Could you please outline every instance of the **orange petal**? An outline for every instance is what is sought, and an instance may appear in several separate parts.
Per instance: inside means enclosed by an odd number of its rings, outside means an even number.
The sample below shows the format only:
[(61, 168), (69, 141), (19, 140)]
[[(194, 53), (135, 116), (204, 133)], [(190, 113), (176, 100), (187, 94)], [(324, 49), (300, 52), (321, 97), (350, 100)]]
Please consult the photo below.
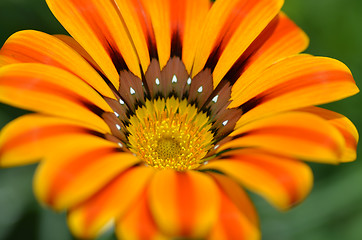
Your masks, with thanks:
[(33, 163), (48, 155), (52, 150), (52, 146), (60, 145), (70, 139), (78, 135), (90, 134), (102, 132), (102, 130), (94, 127), (94, 126), (71, 120), (37, 114), (28, 114), (30, 115), (25, 115), (11, 122), (2, 129), (0, 136), (0, 166), (5, 167), (9, 167)]
[(315, 114), (321, 117), (329, 122), (333, 126), (338, 130), (343, 137), (345, 142), (344, 147), (340, 161), (343, 162), (348, 162), (356, 160), (356, 153), (357, 145), (359, 137), (356, 127), (354, 125), (349, 119), (342, 115), (332, 111), (326, 109), (315, 107), (310, 107), (308, 108), (301, 109), (298, 111), (303, 111)]
[(281, 210), (285, 210), (298, 203), (304, 199), (310, 191), (312, 186), (313, 178), (311, 170), (305, 163), (289, 158), (257, 150), (245, 149), (242, 150), (230, 152), (228, 156), (224, 156), (223, 159), (210, 162), (202, 168), (205, 169), (212, 169), (220, 171), (230, 176), (251, 190), (263, 196), (275, 206)]
[(244, 64), (241, 75), (232, 87), (232, 96), (237, 95), (244, 90), (248, 82), (247, 80), (259, 74), (272, 64), (281, 59), (290, 56), (297, 54), (306, 49), (309, 43), (309, 40), (306, 34), (285, 15), (282, 12), (279, 16), (276, 28), (266, 42), (255, 52), (250, 56)]
[(250, 121), (275, 113), (288, 110), (326, 103), (344, 98), (355, 94), (359, 91), (348, 68), (342, 63), (334, 59), (322, 57), (316, 57), (308, 55), (299, 55), (286, 58), (274, 64), (258, 75), (245, 79), (245, 88), (240, 94), (232, 96), (232, 101), (229, 107), (236, 107), (241, 106), (244, 112), (244, 114), (237, 123), (236, 128)]
[(116, 176), (139, 161), (136, 157), (129, 153), (120, 152), (118, 145), (98, 137), (90, 136), (79, 136), (68, 140), (67, 142), (60, 146), (53, 146), (52, 153), (37, 169), (34, 180), (34, 190), (37, 197), (40, 201), (52, 207), (57, 210), (62, 210), (74, 206), (87, 199), (101, 189)]
[(101, 76), (75, 51), (62, 41), (55, 37), (41, 32), (30, 30), (21, 31), (14, 34), (8, 39), (0, 51), (0, 55), (11, 58), (13, 58), (20, 63), (41, 63), (58, 67), (67, 70), (80, 78), (94, 88), (104, 96), (112, 98), (115, 98), (112, 92)]
[(73, 38), (67, 35), (57, 34), (59, 35), (52, 35), (57, 38), (69, 46), (85, 59), (91, 66), (99, 72), (100, 72), (104, 75), (101, 68), (98, 65), (84, 48)]
[(147, 191), (144, 191), (142, 195), (135, 202), (129, 210), (125, 216), (118, 220), (116, 231), (117, 235), (119, 239), (136, 240), (162, 240), (171, 239), (160, 232), (153, 217), (149, 206), (148, 199)]
[(113, 112), (103, 98), (93, 89), (76, 76), (66, 71), (56, 67), (35, 63), (21, 63), (19, 64), (13, 64), (5, 66), (0, 69), (0, 101), (18, 107), (57, 116), (65, 117), (77, 120), (97, 126), (105, 131), (109, 131), (108, 127), (102, 119), (98, 116), (105, 111)]
[(114, 0), (117, 8), (124, 23), (127, 28), (128, 33), (133, 43), (138, 54), (143, 71), (145, 73), (150, 63), (150, 54), (148, 48), (153, 46), (148, 46), (148, 41), (153, 41), (153, 35), (148, 31), (151, 31), (150, 26), (147, 26), (148, 22), (145, 22), (145, 16), (144, 9), (140, 6), (140, 2), (136, 0)]
[(211, 53), (217, 49), (219, 57), (214, 73), (214, 85), (216, 86), (222, 78), (234, 63), (242, 54), (253, 41), (263, 30), (268, 24), (278, 13), (283, 3), (283, 0), (258, 0), (254, 1), (244, 0), (228, 0), (230, 1), (215, 2), (212, 7), (207, 16), (205, 26), (201, 29), (199, 37), (196, 42), (197, 46), (196, 51), (195, 60), (192, 72), (193, 76), (200, 72), (205, 65)]
[[(217, 184), (219, 188), (219, 190), (224, 196), (226, 198), (233, 203), (240, 213), (244, 215), (249, 222), (253, 225), (258, 226), (259, 222), (256, 210), (253, 204), (247, 194), (242, 188), (239, 184), (229, 177), (221, 174), (209, 172), (209, 174)], [(219, 212), (223, 212), (221, 208)]]
[(111, 1), (85, 0), (65, 0), (61, 1), (53, 0), (47, 0), (47, 3), (52, 12), (59, 21), (70, 34), (92, 57), (115, 87), (118, 88), (119, 84), (119, 77), (118, 72), (123, 69), (128, 68), (137, 76), (141, 77), (139, 65), (139, 60), (133, 44), (129, 37), (129, 35), (122, 22), (119, 11)]
[[(70, 210), (68, 214), (68, 222), (73, 233), (76, 236), (83, 239), (85, 238), (90, 239), (96, 238), (107, 225), (111, 221), (122, 216), (131, 209), (133, 209), (135, 204), (140, 197), (154, 171), (152, 168), (146, 167), (134, 167), (136, 168), (131, 168), (123, 172), (97, 193), (93, 196), (83, 203)], [(141, 222), (135, 222), (139, 224)]]
[(202, 173), (194, 171), (180, 172), (169, 170), (163, 170), (156, 173), (150, 184), (150, 195), (149, 193), (151, 212), (157, 224), (162, 231), (168, 235), (175, 236), (197, 238), (204, 238), (215, 221), (218, 212), (219, 200), (219, 196), (216, 185), (210, 177)]
[(342, 155), (344, 145), (344, 141), (342, 136), (336, 129), (323, 119), (313, 114), (302, 112), (287, 112), (257, 120), (243, 126), (231, 133), (232, 140), (224, 144), (217, 150), (221, 151), (229, 148), (256, 147), (268, 150), (276, 153), (318, 162), (331, 163), (338, 163)]
[(168, 0), (155, 0), (151, 1), (147, 0), (141, 0), (146, 15), (150, 18), (154, 34), (157, 47), (158, 56), (161, 69), (165, 66), (170, 57), (171, 51), (171, 29), (170, 20), (171, 15), (170, 6), (172, 2)]
[(257, 240), (261, 238), (258, 226), (251, 224), (249, 220), (233, 201), (223, 192), (220, 193), (221, 199), (221, 206), (219, 214), (218, 220), (210, 232), (210, 234), (207, 239), (210, 240), (232, 240), (236, 239), (243, 240)]
[(199, 1), (191, 0), (185, 0), (187, 1), (177, 0), (185, 5), (185, 14), (183, 22), (178, 24), (184, 27), (182, 35), (182, 60), (185, 65), (187, 72), (191, 73), (192, 66), (194, 61), (195, 54), (197, 45), (195, 44), (195, 40), (198, 36), (200, 34), (200, 30), (204, 24), (206, 17), (212, 3), (208, 0), (197, 0)]

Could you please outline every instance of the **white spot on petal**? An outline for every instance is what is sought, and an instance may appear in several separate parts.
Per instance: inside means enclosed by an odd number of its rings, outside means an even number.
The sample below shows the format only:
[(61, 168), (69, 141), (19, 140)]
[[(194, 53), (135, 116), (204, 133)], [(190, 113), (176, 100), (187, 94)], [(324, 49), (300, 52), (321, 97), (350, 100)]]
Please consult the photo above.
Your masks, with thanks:
[(206, 161), (203, 163), (204, 165), (208, 164), (208, 161)]
[(123, 105), (124, 105), (124, 101), (121, 99), (119, 99), (120, 104)]
[(116, 128), (119, 130), (121, 130), (121, 126), (118, 124), (116, 124)]
[(190, 85), (192, 81), (190, 77), (187, 79), (187, 84)]
[(119, 142), (118, 145), (122, 148), (123, 148), (123, 144)]
[(203, 91), (203, 86), (200, 86), (197, 91), (200, 93)]
[(157, 77), (155, 80), (156, 85), (160, 85), (160, 81)]
[(119, 117), (119, 114), (116, 112), (114, 112), (115, 116), (118, 117)]
[(218, 99), (218, 95), (217, 95), (211, 100), (215, 103), (216, 103)]
[(226, 120), (221, 124), (224, 126), (226, 126), (228, 122), (228, 120)]
[(177, 83), (177, 79), (176, 75), (173, 75), (172, 82), (173, 83)]
[(131, 87), (130, 86), (130, 91), (131, 95), (132, 95), (136, 93), (134, 89)]
[(213, 148), (216, 149), (221, 145), (217, 145)]

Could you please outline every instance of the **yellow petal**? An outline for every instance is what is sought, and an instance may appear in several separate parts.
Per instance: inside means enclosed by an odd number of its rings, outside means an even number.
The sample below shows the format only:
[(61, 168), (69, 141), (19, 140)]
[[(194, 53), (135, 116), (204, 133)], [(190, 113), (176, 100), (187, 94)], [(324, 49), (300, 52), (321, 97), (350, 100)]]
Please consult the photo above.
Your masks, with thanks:
[(334, 59), (322, 57), (316, 57), (308, 55), (299, 55), (286, 58), (274, 64), (256, 76), (251, 76), (247, 79), (246, 86), (240, 94), (232, 95), (232, 101), (229, 107), (236, 107), (241, 106), (244, 114), (237, 123), (236, 128), (246, 123), (255, 119), (264, 117), (271, 114), (288, 110), (326, 103), (344, 98), (355, 94), (359, 91), (348, 68), (342, 63)]
[(163, 170), (157, 172), (151, 182), (149, 195), (151, 211), (154, 218), (157, 224), (162, 231), (168, 235), (173, 236), (178, 236), (196, 238), (204, 238), (214, 223), (215, 223), (217, 214), (219, 210), (219, 196), (216, 186), (210, 177), (202, 173), (193, 171), (181, 172), (170, 170)]
[(23, 63), (19, 64), (14, 64), (5, 66), (0, 69), (0, 101), (14, 106), (55, 116), (59, 116), (69, 118), (90, 124), (98, 127), (109, 132), (109, 128), (106, 124), (97, 114), (101, 114), (105, 111), (113, 112), (112, 110), (101, 96), (88, 85), (76, 76), (66, 71), (56, 67), (35, 63)]
[(286, 112), (257, 120), (243, 126), (231, 133), (233, 139), (220, 147), (219, 152), (229, 148), (256, 147), (277, 153), (307, 160), (328, 163), (338, 163), (342, 155), (344, 144), (343, 136), (332, 126), (325, 120), (313, 114), (304, 112)]
[(279, 209), (285, 210), (298, 203), (306, 197), (310, 191), (312, 186), (313, 178), (311, 170), (308, 165), (304, 163), (291, 158), (284, 157), (279, 155), (274, 155), (270, 153), (257, 150), (246, 149), (233, 152), (226, 156), (222, 159), (213, 161), (205, 165), (204, 169), (214, 169), (222, 172), (231, 177), (251, 190), (261, 195)]
[(9, 167), (33, 163), (50, 154), (52, 151), (53, 146), (61, 145), (68, 140), (76, 136), (102, 132), (102, 129), (99, 129), (91, 125), (71, 120), (37, 114), (28, 114), (30, 115), (25, 115), (11, 122), (3, 128), (0, 134), (0, 166), (5, 167)]
[(125, 68), (129, 68), (135, 75), (141, 77), (139, 65), (139, 60), (133, 44), (129, 37), (127, 30), (123, 24), (116, 6), (109, 1), (87, 0), (81, 0), (77, 1), (67, 0), (60, 1), (56, 0), (47, 0), (47, 3), (52, 12), (59, 21), (70, 34), (92, 57), (115, 87), (118, 88), (119, 84), (119, 71)]
[(78, 204), (96, 193), (123, 171), (140, 161), (130, 153), (120, 152), (117, 144), (108, 141), (98, 137), (90, 136), (79, 136), (68, 140), (67, 142), (60, 146), (53, 146), (51, 155), (45, 159), (37, 169), (34, 180), (34, 189), (36, 197), (42, 202), (50, 206), (56, 210), (61, 210), (69, 208)]
[(243, 67), (243, 72), (232, 88), (232, 96), (237, 95), (244, 91), (244, 88), (248, 86), (248, 79), (252, 79), (263, 71), (268, 67), (277, 61), (283, 58), (297, 54), (306, 49), (309, 43), (309, 40), (305, 33), (284, 14), (280, 13), (279, 16), (276, 28), (264, 44), (248, 58)]
[(322, 118), (326, 120), (340, 132), (344, 139), (344, 147), (340, 161), (342, 162), (346, 162), (355, 161), (356, 157), (357, 144), (359, 139), (359, 135), (355, 126), (349, 119), (342, 115), (332, 111), (325, 109), (317, 107), (311, 107), (302, 109), (298, 111), (303, 111), (315, 114)]
[(118, 220), (117, 225), (116, 232), (119, 239), (136, 240), (166, 240), (171, 238), (166, 236), (161, 232), (156, 223), (150, 209), (148, 199), (148, 189), (146, 189), (140, 197), (134, 202), (125, 216)]
[(9, 38), (1, 49), (0, 55), (6, 57), (11, 58), (20, 63), (41, 63), (61, 68), (70, 72), (77, 76), (94, 88), (104, 96), (111, 98), (115, 98), (112, 92), (101, 76), (74, 50), (62, 41), (55, 37), (38, 31), (28, 30), (21, 31), (14, 34)]
[(115, 178), (101, 190), (89, 199), (74, 208), (72, 208), (68, 214), (68, 222), (73, 233), (76, 236), (83, 239), (96, 238), (110, 221), (118, 218), (133, 209), (135, 204), (141, 196), (148, 183), (150, 178), (154, 172), (153, 168), (145, 167), (135, 167), (125, 171)]

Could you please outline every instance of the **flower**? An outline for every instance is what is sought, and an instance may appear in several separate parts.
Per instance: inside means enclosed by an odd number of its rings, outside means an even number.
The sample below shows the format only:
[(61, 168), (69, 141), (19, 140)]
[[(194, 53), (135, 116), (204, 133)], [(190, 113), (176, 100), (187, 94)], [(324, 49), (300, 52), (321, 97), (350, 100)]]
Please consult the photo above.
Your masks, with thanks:
[(312, 174), (308, 165), (300, 160), (328, 163), (348, 162), (355, 160), (358, 135), (352, 123), (342, 115), (314, 106), (350, 96), (358, 92), (350, 71), (344, 64), (333, 59), (300, 54), (308, 45), (308, 37), (280, 11), (283, 0), (219, 0), (212, 4), (207, 0), (103, 0), (47, 0), (48, 6), (72, 37), (61, 35), (53, 36), (36, 31), (21, 31), (11, 36), (0, 50), (0, 101), (35, 112), (21, 117), (8, 124), (2, 131), (0, 137), (0, 166), (7, 167), (40, 162), (34, 178), (34, 190), (39, 201), (58, 211), (68, 211), (68, 222), (73, 233), (80, 238), (94, 238), (114, 222), (118, 238), (143, 239), (182, 237), (217, 239), (260, 239), (256, 211), (240, 184), (258, 193), (279, 209), (287, 209), (303, 200), (311, 190)]

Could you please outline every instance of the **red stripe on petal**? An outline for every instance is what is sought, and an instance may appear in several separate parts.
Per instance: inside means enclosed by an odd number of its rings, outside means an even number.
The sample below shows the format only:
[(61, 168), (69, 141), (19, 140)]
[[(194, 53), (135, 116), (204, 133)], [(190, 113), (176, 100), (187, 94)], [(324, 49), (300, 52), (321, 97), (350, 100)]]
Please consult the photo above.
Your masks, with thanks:
[(30, 130), (17, 135), (12, 137), (12, 138), (7, 140), (0, 148), (0, 156), (5, 152), (15, 148), (33, 141), (40, 141), (45, 139), (62, 135), (66, 135), (70, 133), (86, 133), (92, 130), (84, 128), (78, 126), (74, 126), (65, 124), (55, 125), (42, 127)]
[(87, 168), (85, 166), (93, 164), (101, 159), (105, 156), (114, 153), (118, 150), (116, 148), (112, 148), (106, 147), (108, 148), (102, 148), (87, 152), (81, 155), (74, 158), (65, 165), (61, 167), (67, 171), (59, 171), (54, 174), (53, 179), (50, 185), (49, 189), (49, 193), (48, 193), (46, 202), (51, 205), (53, 205), (58, 195), (62, 193), (67, 186), (71, 184), (73, 180), (76, 176), (81, 174), (82, 171), (86, 171)]
[(254, 166), (263, 171), (264, 171), (268, 174), (272, 175), (274, 179), (276, 179), (285, 190), (287, 192), (289, 200), (289, 205), (293, 205), (300, 200), (300, 197), (298, 192), (299, 186), (299, 185), (295, 178), (291, 177), (290, 172), (285, 169), (283, 169), (282, 165), (276, 165), (269, 161), (265, 161), (262, 157), (255, 158), (254, 156), (250, 155), (247, 157), (240, 157), (236, 154), (233, 158), (241, 161), (245, 164), (253, 165)]

